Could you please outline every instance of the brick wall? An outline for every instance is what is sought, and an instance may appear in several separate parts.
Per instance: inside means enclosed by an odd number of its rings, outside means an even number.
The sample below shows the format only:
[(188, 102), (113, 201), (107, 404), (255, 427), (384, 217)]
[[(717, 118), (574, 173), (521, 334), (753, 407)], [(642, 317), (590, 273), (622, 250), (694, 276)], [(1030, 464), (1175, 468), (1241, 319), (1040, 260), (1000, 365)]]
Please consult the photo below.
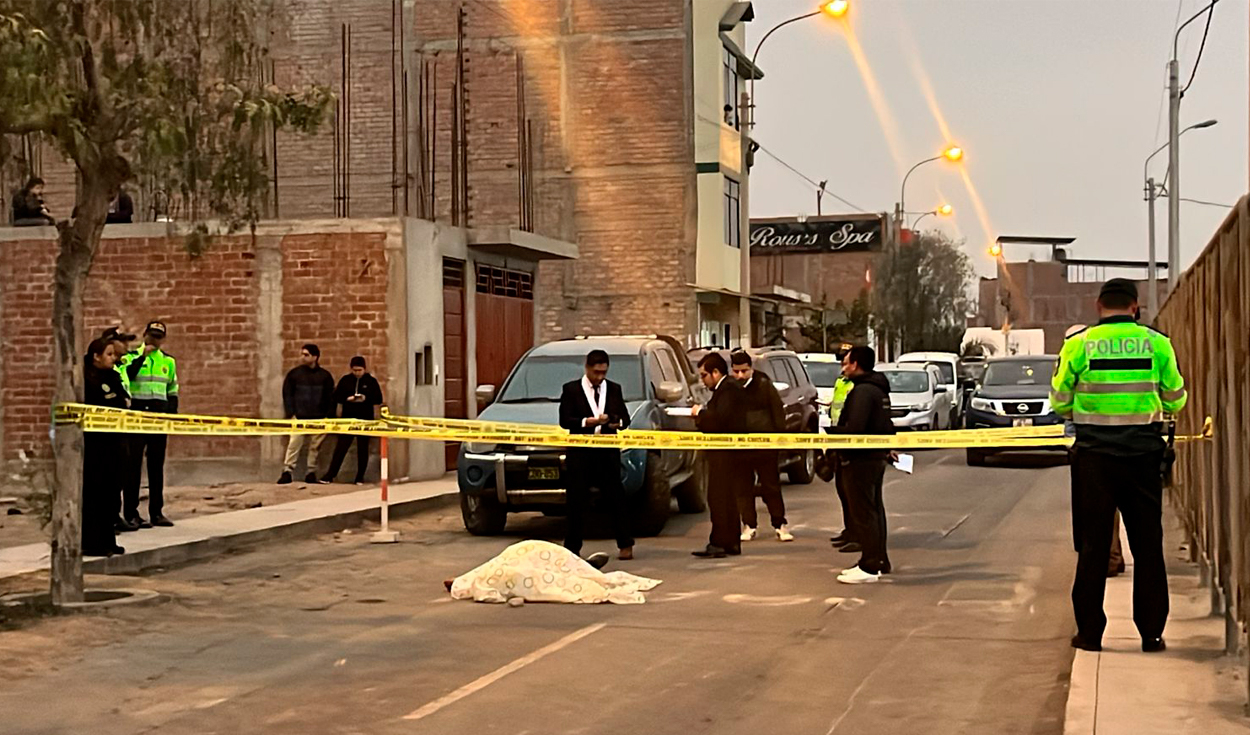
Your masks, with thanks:
[[(103, 240), (85, 290), (83, 346), (106, 327), (119, 324), (137, 332), (150, 320), (163, 319), (170, 328), (165, 348), (178, 360), (181, 412), (249, 416), (260, 415), (260, 275), (256, 248), (250, 236), (216, 237), (200, 258), (190, 258), (181, 237), (108, 237)], [(281, 254), (283, 373), (297, 363), (300, 344), (315, 340), (323, 349), (323, 364), (337, 378), (348, 371), (348, 360), (355, 354), (367, 355), (370, 370), (386, 385), (388, 268), (384, 233), (350, 232), (332, 234), (287, 234), (281, 238)], [(44, 239), (18, 240), (0, 240), (0, 320), (10, 354), (0, 379), (0, 419), (3, 423), (2, 460), (14, 460), (21, 451), (39, 458), (48, 457), (48, 416), (52, 394), (50, 334), (51, 287), (55, 242)], [(176, 437), (170, 441), (169, 459), (229, 459), (254, 464), (261, 454), (258, 438)], [(136, 231), (154, 226), (122, 226)]]
[[(685, 27), (687, 4), (670, 0), (623, 0), (619, 2), (523, 0), (466, 2), (469, 184), (473, 226), (516, 222), (516, 173), (509, 165), (516, 157), (516, 60), (519, 55), (524, 73), (527, 115), (533, 120), (536, 230), (541, 234), (577, 242), (580, 256), (575, 263), (541, 263), (536, 291), (539, 340), (591, 333), (658, 331), (683, 337), (695, 330), (694, 278), (695, 206), (692, 123), (686, 81), (691, 47)], [(457, 0), (428, 0), (417, 5), (416, 33), (426, 57), (439, 59), (440, 110), (437, 139), (449, 142), (450, 116), (442, 114), (453, 68)], [(440, 216), (447, 214), (440, 194)]]

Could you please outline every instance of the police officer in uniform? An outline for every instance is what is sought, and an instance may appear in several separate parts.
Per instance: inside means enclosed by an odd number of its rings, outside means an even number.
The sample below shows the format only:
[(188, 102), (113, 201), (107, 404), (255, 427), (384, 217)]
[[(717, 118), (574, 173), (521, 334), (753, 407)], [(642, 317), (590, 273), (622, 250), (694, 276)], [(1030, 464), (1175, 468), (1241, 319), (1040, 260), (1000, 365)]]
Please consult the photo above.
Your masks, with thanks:
[(1184, 407), (1187, 397), (1172, 345), (1166, 335), (1137, 323), (1138, 295), (1134, 281), (1114, 278), (1103, 285), (1098, 300), (1100, 322), (1066, 339), (1049, 395), (1055, 411), (1075, 424), (1074, 478), (1078, 484), (1074, 493), (1074, 524), (1079, 530), (1079, 556), (1072, 596), (1078, 631), (1071, 641), (1074, 647), (1098, 652), (1106, 624), (1103, 604), (1115, 511), (1119, 509), (1136, 565), (1133, 582), (1134, 618), (1145, 652), (1164, 651), (1163, 633), (1169, 609), (1166, 571), (1162, 545), (1162, 463), (1167, 446), (1162, 433), (1165, 414), (1174, 414)]
[[(124, 553), (124, 548), (116, 544), (114, 522), (117, 514), (118, 492), (118, 474), (114, 468), (118, 445), (125, 441), (121, 434), (109, 432), (85, 432), (83, 446), (82, 531), (82, 553), (86, 556), (110, 556)], [(119, 408), (128, 408), (129, 398), (115, 369), (116, 361), (115, 346), (112, 340), (102, 337), (91, 343), (84, 357), (84, 402), (91, 405)]]
[[(129, 459), (132, 440), (131, 435), (119, 434), (111, 449), (115, 454), (112, 471), (119, 477), (115, 487), (119, 496), (113, 500), (116, 510), (115, 530), (119, 532), (128, 532), (138, 530), (140, 526), (137, 522), (126, 520), (122, 511), (123, 503), (122, 497), (131, 465)], [(126, 368), (131, 342), (137, 339), (137, 335), (123, 332), (120, 326), (107, 328), (101, 335), (101, 339), (111, 344), (116, 362), (114, 368), (121, 386), (127, 397), (127, 409), (131, 389), (128, 372)]]
[[(824, 471), (820, 476), (827, 482), (832, 478), (841, 505), (844, 527), (842, 532), (830, 538), (831, 543), (837, 548), (841, 548), (858, 543), (857, 535), (851, 527), (851, 514), (843, 478), (839, 471), (840, 465), (836, 450), (827, 450)], [(843, 373), (835, 383), (830, 408), (830, 426), (837, 425), (849, 394), (854, 383)]]
[[(144, 344), (137, 350), (127, 354), (125, 366), (129, 377), (132, 394), (132, 409), (163, 413), (177, 413), (179, 392), (175, 358), (162, 350), (167, 331), (165, 324), (159, 320), (148, 323), (144, 333)], [(163, 515), (164, 463), (168, 436), (162, 434), (134, 434), (130, 449), (130, 470), (123, 487), (124, 503), (124, 521), (146, 528), (149, 524), (139, 514), (139, 496), (144, 454), (146, 449), (149, 490), (149, 514), (152, 526), (173, 526), (172, 522)]]

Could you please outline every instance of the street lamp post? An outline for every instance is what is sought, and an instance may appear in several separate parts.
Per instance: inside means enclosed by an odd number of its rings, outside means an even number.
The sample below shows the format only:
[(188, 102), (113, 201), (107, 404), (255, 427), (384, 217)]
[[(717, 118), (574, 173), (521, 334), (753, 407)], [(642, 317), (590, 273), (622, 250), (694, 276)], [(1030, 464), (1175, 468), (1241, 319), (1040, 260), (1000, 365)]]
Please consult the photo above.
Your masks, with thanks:
[(1178, 41), (1180, 33), (1192, 22), (1207, 12), (1213, 12), (1213, 6), (1220, 0), (1213, 0), (1178, 27), (1174, 35), (1172, 54), (1168, 64), (1169, 98), (1169, 174), (1167, 182), (1168, 198), (1168, 263), (1169, 267), (1168, 290), (1169, 295), (1178, 283), (1180, 271), (1180, 245), (1179, 208), (1181, 191), (1179, 181), (1180, 160), (1178, 143), (1180, 134), (1179, 123), (1180, 103), (1183, 92), (1179, 87)]
[(912, 230), (917, 229), (920, 222), (927, 216), (935, 215), (944, 217), (949, 216), (953, 213), (953, 207), (949, 204), (944, 204), (936, 209), (922, 213), (920, 215), (912, 224)]
[(900, 197), (895, 216), (895, 243), (901, 238), (902, 225), (905, 208), (905, 191), (907, 182), (910, 176), (915, 170), (924, 165), (939, 160), (945, 159), (951, 162), (957, 162), (963, 159), (964, 151), (960, 146), (950, 145), (938, 155), (923, 160), (912, 166), (904, 176), (900, 190)]
[[(754, 113), (755, 99), (754, 90), (755, 74), (752, 70), (747, 92), (741, 96), (739, 117), (740, 139), (740, 172), (739, 193), (740, 301), (739, 318), (740, 342), (744, 348), (750, 346), (751, 324), (750, 295), (750, 232), (748, 163), (751, 144), (750, 131), (755, 126)], [(751, 58), (751, 65), (754, 70), (761, 48), (770, 36), (782, 27), (822, 14), (837, 18), (843, 18), (849, 10), (851, 0), (828, 0), (821, 3), (816, 10), (787, 19), (769, 29), (757, 44)], [(817, 193), (819, 209), (823, 188)]]
[[(1158, 197), (1160, 187), (1148, 173), (1149, 164), (1153, 157), (1166, 148), (1174, 147), (1168, 142), (1156, 149), (1145, 161), (1143, 168), (1143, 174), (1145, 182), (1145, 197), (1148, 207), (1148, 253), (1147, 276), (1148, 283), (1147, 308), (1149, 318), (1153, 320), (1158, 314), (1156, 235), (1155, 218), (1155, 201)], [(1169, 200), (1169, 252), (1168, 256), (1169, 292), (1175, 286), (1174, 275), (1179, 269), (1179, 259), (1172, 253), (1171, 224), (1171, 209), (1173, 202)], [(1187, 127), (1177, 134), (1177, 139), (1190, 130), (1208, 128), (1217, 124), (1218, 120), (1210, 119)], [(1169, 198), (1178, 201), (1177, 197), (1172, 197), (1169, 190)]]

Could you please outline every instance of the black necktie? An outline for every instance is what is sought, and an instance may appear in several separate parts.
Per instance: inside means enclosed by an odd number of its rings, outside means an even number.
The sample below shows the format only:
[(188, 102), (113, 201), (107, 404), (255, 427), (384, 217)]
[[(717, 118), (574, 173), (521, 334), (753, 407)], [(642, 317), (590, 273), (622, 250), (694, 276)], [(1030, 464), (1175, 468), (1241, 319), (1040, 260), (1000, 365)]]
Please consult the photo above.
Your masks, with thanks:
[(595, 404), (593, 408), (597, 408), (599, 401), (599, 395), (600, 385), (593, 385), (593, 393)]

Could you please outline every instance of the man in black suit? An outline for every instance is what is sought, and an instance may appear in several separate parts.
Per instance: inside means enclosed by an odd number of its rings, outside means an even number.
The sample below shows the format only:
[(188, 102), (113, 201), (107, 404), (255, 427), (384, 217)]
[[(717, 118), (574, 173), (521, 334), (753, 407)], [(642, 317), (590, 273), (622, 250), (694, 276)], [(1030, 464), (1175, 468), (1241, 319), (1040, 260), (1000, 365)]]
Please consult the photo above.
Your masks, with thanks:
[[(698, 557), (720, 558), (741, 553), (740, 532), (740, 515), (737, 500), (745, 485), (745, 475), (737, 469), (734, 455), (736, 450), (706, 450), (709, 471), (708, 502), (712, 525), (709, 542), (706, 548), (692, 553)], [(729, 369), (723, 358), (717, 352), (711, 352), (701, 359), (698, 366), (701, 381), (713, 394), (706, 406), (694, 405), (693, 410), (698, 428), (705, 433), (743, 433), (745, 429), (746, 402), (743, 387), (728, 375)]]
[[(777, 449), (738, 450), (735, 455), (740, 470), (747, 478), (739, 498), (739, 507), (743, 523), (741, 541), (746, 542), (756, 539), (758, 519), (755, 500), (757, 493), (764, 499), (776, 537), (779, 541), (788, 542), (794, 539), (787, 526), (779, 469), (780, 453)], [(768, 375), (753, 368), (750, 354), (744, 350), (734, 350), (730, 358), (733, 377), (742, 384), (747, 408), (745, 419), (748, 433), (774, 434), (786, 432), (785, 410), (780, 396)]]
[[(567, 518), (565, 547), (579, 556), (583, 542), (585, 516), (591, 487), (597, 487), (612, 520), (621, 561), (632, 559), (634, 541), (630, 534), (630, 520), (625, 503), (622, 483), (620, 450), (613, 448), (570, 448), (567, 452)], [(619, 384), (606, 379), (609, 368), (609, 356), (603, 350), (594, 350), (587, 354), (584, 377), (563, 385), (559, 409), (560, 427), (574, 434), (613, 434), (629, 426), (629, 413)]]

